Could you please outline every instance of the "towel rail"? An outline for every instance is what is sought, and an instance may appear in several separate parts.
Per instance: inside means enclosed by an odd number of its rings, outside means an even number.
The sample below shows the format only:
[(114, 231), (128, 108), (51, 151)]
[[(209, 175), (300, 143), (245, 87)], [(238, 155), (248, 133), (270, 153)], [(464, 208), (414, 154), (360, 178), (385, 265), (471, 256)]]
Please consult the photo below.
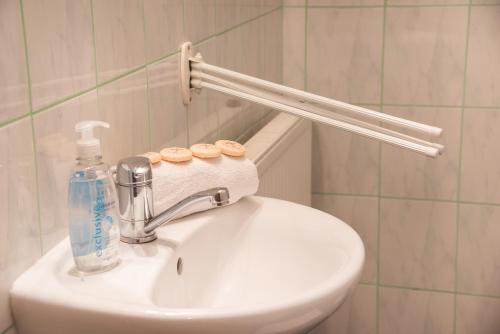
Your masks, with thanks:
[(205, 88), (269, 107), (354, 133), (423, 154), (434, 158), (444, 150), (444, 146), (405, 134), (338, 113), (330, 109), (345, 111), (353, 116), (357, 116), (398, 127), (415, 131), (433, 137), (439, 137), (442, 132), (441, 128), (412, 121), (332, 99), (299, 90), (212, 65), (204, 62), (200, 53), (193, 57), (191, 42), (187, 42), (182, 45), (181, 51), (180, 76), (184, 104), (190, 103), (193, 91), (198, 91)]

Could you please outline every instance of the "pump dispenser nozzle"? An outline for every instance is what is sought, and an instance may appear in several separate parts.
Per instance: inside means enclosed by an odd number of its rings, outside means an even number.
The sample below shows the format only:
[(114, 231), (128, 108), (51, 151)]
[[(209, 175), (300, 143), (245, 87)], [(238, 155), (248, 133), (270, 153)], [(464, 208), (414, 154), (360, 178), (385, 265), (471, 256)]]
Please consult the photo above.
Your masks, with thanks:
[(81, 133), (81, 138), (77, 142), (77, 156), (80, 158), (91, 158), (101, 156), (100, 144), (100, 140), (95, 138), (92, 130), (96, 127), (110, 128), (110, 125), (106, 122), (90, 120), (91, 121), (84, 121), (77, 123), (75, 127), (75, 131)]

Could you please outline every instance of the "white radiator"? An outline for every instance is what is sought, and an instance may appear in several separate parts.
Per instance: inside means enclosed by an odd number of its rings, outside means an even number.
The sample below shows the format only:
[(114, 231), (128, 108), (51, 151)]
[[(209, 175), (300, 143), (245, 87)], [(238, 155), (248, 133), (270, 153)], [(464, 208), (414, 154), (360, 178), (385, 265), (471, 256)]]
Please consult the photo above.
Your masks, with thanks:
[(310, 206), (311, 201), (311, 125), (309, 121), (285, 114), (279, 114), (244, 144), (247, 150), (247, 157), (255, 162), (259, 173), (260, 183), (258, 195), (282, 199)]

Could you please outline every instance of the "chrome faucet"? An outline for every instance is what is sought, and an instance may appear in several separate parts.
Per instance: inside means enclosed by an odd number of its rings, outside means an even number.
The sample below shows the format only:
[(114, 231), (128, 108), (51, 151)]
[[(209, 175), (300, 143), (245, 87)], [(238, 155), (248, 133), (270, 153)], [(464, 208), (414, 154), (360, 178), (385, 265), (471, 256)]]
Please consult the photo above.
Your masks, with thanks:
[(157, 238), (155, 231), (156, 229), (174, 219), (185, 209), (195, 204), (202, 202), (206, 202), (212, 207), (219, 207), (229, 204), (229, 193), (227, 188), (223, 187), (214, 188), (199, 192), (189, 196), (156, 216), (154, 215), (152, 181), (152, 168), (148, 158), (142, 157), (129, 157), (119, 161), (116, 170), (116, 185), (119, 203), (121, 241), (128, 243), (144, 243), (152, 241)]

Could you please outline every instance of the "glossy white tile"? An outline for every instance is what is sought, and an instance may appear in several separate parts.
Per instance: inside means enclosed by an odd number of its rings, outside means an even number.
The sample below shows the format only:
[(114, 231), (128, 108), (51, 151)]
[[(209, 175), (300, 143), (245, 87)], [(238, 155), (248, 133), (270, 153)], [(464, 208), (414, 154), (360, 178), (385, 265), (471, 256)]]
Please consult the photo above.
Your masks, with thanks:
[(98, 73), (98, 81), (101, 83), (145, 64), (145, 46), (143, 12), (143, 2), (140, 0), (92, 0), (93, 10), (95, 37), (96, 58)]
[(156, 64), (148, 66), (148, 99), (150, 116), (151, 145), (152, 149), (158, 151), (167, 146), (178, 146), (185, 147), (187, 144), (187, 108), (183, 105), (178, 82), (178, 60), (176, 55)]
[[(71, 168), (76, 164), (76, 141), (78, 136), (73, 129), (78, 121), (100, 119), (98, 110), (97, 95), (96, 90), (82, 96), (75, 98), (48, 110), (38, 114), (34, 118), (34, 122), (36, 141), (38, 169), (41, 231), (43, 252), (47, 252), (68, 234), (67, 223), (68, 219), (67, 202), (67, 189)], [(103, 156), (104, 162), (109, 157)], [(115, 124), (111, 124), (112, 131)]]
[(380, 103), (381, 87), (382, 44), (383, 22), (383, 8), (309, 8), (308, 13), (307, 46), (307, 89), (315, 93), (353, 103)]
[(349, 318), (349, 324), (348, 326), (349, 334), (377, 334), (377, 295), (376, 286), (359, 284), (353, 292), (353, 300)]
[(375, 197), (366, 197), (331, 195), (313, 195), (312, 200), (312, 206), (317, 209), (324, 211), (340, 219), (351, 226), (360, 236), (363, 241), (365, 248), (365, 262), (362, 275), (360, 280), (364, 283), (376, 283), (377, 277), (377, 262), (378, 256), (377, 252), (378, 226), (378, 199)]
[(216, 30), (215, 21), (216, 23), (215, 10), (215, 0), (184, 0), (184, 28), (186, 40), (195, 43), (215, 34)]
[[(467, 72), (466, 83), (466, 105), (475, 106), (500, 106), (500, 61), (500, 40), (498, 32), (500, 29), (500, 7), (490, 6), (483, 7), (472, 7), (471, 9)], [(500, 0), (495, 3), (500, 4)]]
[(460, 292), (485, 295), (500, 296), (500, 261), (498, 254), (500, 251), (500, 245), (498, 238), (500, 231), (500, 208), (495, 206), (468, 205), (462, 204), (460, 208), (458, 256), (458, 282), (457, 287)]
[[(260, 34), (260, 29), (265, 23), (266, 18), (260, 18), (242, 26), (232, 30), (217, 38), (216, 43), (216, 51), (217, 55), (216, 60), (217, 65), (226, 68), (246, 74), (259, 77), (262, 72), (262, 62), (271, 62), (273, 59), (269, 57), (260, 59), (261, 54), (260, 51), (264, 46), (265, 41), (264, 36)], [(259, 105), (235, 98), (229, 96), (217, 95), (217, 106), (220, 130), (219, 134), (221, 138), (226, 138), (235, 139), (240, 135), (246, 131), (263, 116), (263, 108)]]
[(500, 310), (500, 300), (496, 298), (491, 298), (475, 296), (471, 296), (457, 295), (457, 315), (456, 334), (496, 334), (500, 332), (500, 322), (499, 318)]
[(215, 0), (216, 22), (216, 31), (221, 32), (258, 16), (262, 12), (263, 4), (260, 0)]
[(345, 131), (324, 125), (317, 124), (313, 124), (313, 129), (312, 192), (328, 192), (353, 194), (378, 195), (379, 153), (379, 144), (375, 141), (351, 134)]
[(9, 306), (9, 292), (10, 286), (17, 276), (29, 267), (41, 254), (40, 236), (38, 216), (36, 189), (36, 174), (33, 145), (31, 122), (29, 116), (1, 128), (0, 129), (0, 171), (2, 188), (0, 186), (0, 328), (7, 328), (13, 321), (11, 317)]
[(2, 45), (2, 50), (0, 53), (0, 123), (19, 117), (29, 112), (29, 96), (25, 58), (25, 53), (22, 29), (20, 6), (20, 2), (16, 0), (5, 0), (0, 2), (0, 45)]
[(384, 78), (384, 102), (397, 104), (451, 105), (458, 106), (462, 105), (462, 97), (465, 61), (465, 51), (467, 20), (467, 7), (397, 7), (387, 9), (386, 26)]
[(390, 288), (380, 288), (379, 307), (379, 332), (386, 334), (449, 334), (453, 333), (454, 309), (454, 294), (424, 291)]
[(182, 0), (146, 0), (144, 3), (144, 12), (146, 44), (146, 58), (148, 62), (165, 56), (179, 49), (180, 45), (184, 41), (183, 32), (183, 4)]
[(89, 1), (83, 0), (27, 0), (23, 2), (26, 27), (26, 34), (31, 80), (32, 103), (35, 110), (68, 96), (90, 88), (96, 85), (91, 5)]
[(377, 334), (377, 293), (375, 285), (370, 285), (358, 284), (344, 303), (326, 320), (308, 334)]
[(283, 8), (283, 82), (285, 85), (299, 89), (304, 89), (305, 63), (305, 22), (306, 12), (305, 8)]
[(458, 184), (458, 167), (460, 136), (461, 108), (455, 108), (396, 107), (389, 107), (385, 106), (383, 111), (389, 114), (423, 123), (430, 124), (443, 128), (443, 136), (439, 138), (427, 138), (428, 140), (438, 142), (445, 146), (445, 152), (437, 158), (433, 159), (383, 143), (381, 155), (381, 193), (385, 196), (452, 200), (456, 199)]
[(381, 199), (380, 218), (380, 255), (379, 278), (381, 284), (427, 289), (435, 289), (453, 291), (455, 283), (456, 217), (457, 208), (455, 203), (385, 199)]
[(465, 109), (464, 116), (462, 154), (462, 164), (461, 181), (460, 198), (465, 201), (469, 201), (495, 203), (500, 203), (500, 187), (498, 187), (500, 180), (500, 175), (498, 171), (498, 167), (500, 163), (500, 150), (497, 143), (500, 143), (500, 134), (498, 130), (500, 123), (500, 109), (491, 110), (477, 109)]
[(110, 129), (102, 132), (102, 144), (103, 155), (110, 164), (116, 164), (119, 159), (129, 156), (146, 152), (150, 150), (146, 80), (146, 70), (142, 70), (138, 72), (122, 78), (98, 89), (98, 100), (99, 112), (102, 119), (112, 125)]
[(282, 68), (283, 46), (283, 33), (282, 14), (280, 10), (276, 10), (259, 19), (260, 32), (259, 39), (261, 41), (260, 50), (260, 56), (261, 68), (260, 77), (266, 80), (281, 83), (282, 81)]

